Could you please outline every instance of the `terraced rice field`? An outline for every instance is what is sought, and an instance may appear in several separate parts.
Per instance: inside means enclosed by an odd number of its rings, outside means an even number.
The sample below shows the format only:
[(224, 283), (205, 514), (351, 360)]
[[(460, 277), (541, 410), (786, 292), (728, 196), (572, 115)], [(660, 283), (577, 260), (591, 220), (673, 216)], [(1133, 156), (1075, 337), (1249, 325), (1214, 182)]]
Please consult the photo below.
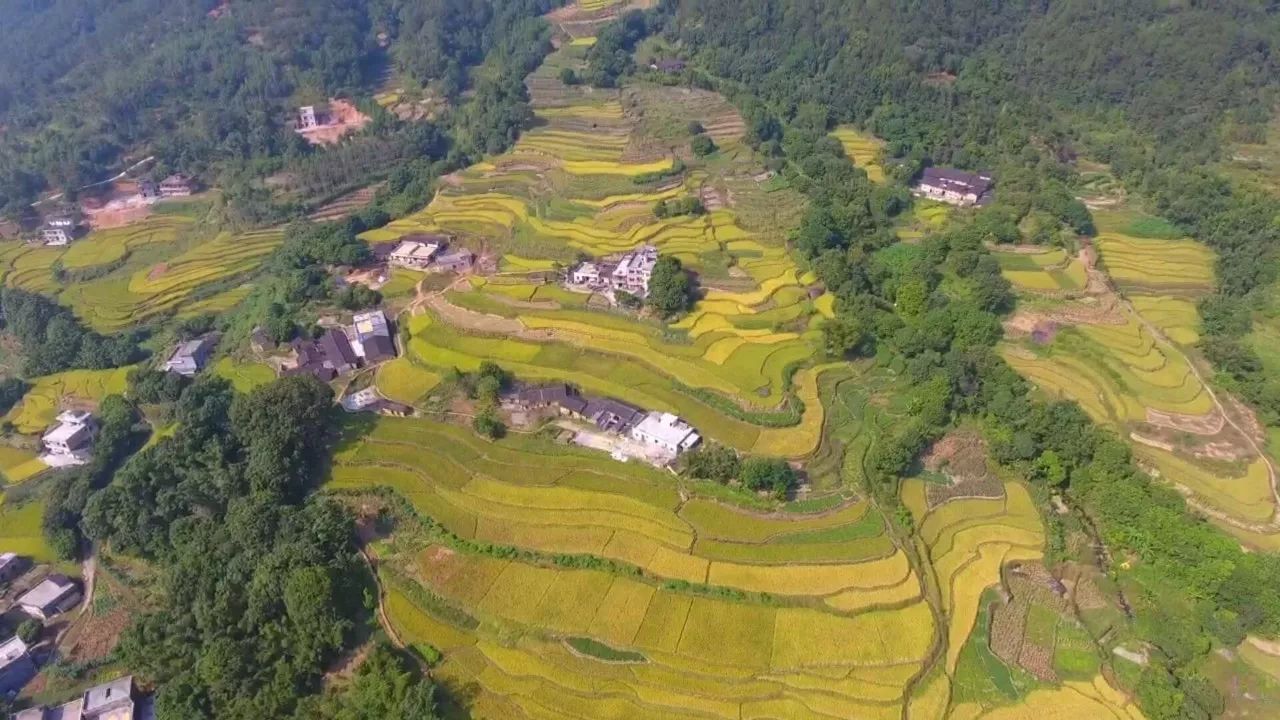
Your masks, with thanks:
[[(1060, 326), (1047, 344), (1005, 342), (1000, 351), (1009, 364), (1051, 396), (1075, 401), (1095, 420), (1131, 439), (1136, 456), (1149, 470), (1195, 496), (1198, 502), (1232, 519), (1214, 518), (1251, 545), (1270, 546), (1276, 542), (1273, 537), (1241, 529), (1238, 523), (1266, 524), (1277, 510), (1266, 465), (1228, 426), (1228, 434), (1218, 438), (1212, 430), (1185, 431), (1183, 427), (1212, 427), (1220, 423), (1219, 410), (1209, 389), (1196, 377), (1185, 350), (1198, 342), (1200, 321), (1195, 302), (1213, 285), (1213, 254), (1162, 219), (1126, 207), (1095, 212), (1101, 268), (1113, 279), (1121, 297), (1110, 299), (1118, 307), (1100, 318), (1109, 324), (1081, 324)], [(1022, 275), (1009, 273), (1009, 263), (1027, 264), (1027, 257), (1000, 257), (1009, 279), (1025, 294), (1039, 290), (1038, 281), (1027, 282)], [(1080, 309), (1090, 302), (1097, 306), (1109, 301), (1104, 297), (1091, 297), (1081, 301), (1062, 299)], [(1036, 312), (1053, 315), (1054, 306), (1042, 297), (1035, 302)], [(1051, 255), (1031, 262), (1046, 263), (1057, 259)]]
[(6, 414), (4, 419), (13, 423), (17, 432), (24, 434), (39, 434), (53, 423), (58, 413), (69, 403), (95, 403), (108, 395), (124, 393), (127, 383), (127, 376), (131, 367), (106, 370), (73, 370), (34, 379), (26, 395)]
[(180, 234), (189, 228), (195, 220), (187, 216), (174, 214), (151, 215), (139, 223), (120, 228), (94, 231), (67, 247), (61, 258), (63, 266), (68, 272), (107, 265), (124, 260), (134, 251), (145, 246), (155, 244), (170, 244), (176, 242)]
[(1192, 373), (1185, 355), (1170, 346), (1159, 344), (1136, 319), (1130, 318), (1122, 325), (1085, 325), (1060, 332), (1047, 350), (1038, 354), (1005, 346), (1003, 354), (1008, 362), (1051, 395), (1075, 400), (1096, 421), (1116, 427), (1146, 420), (1148, 408), (1187, 415), (1203, 415), (1213, 410), (1212, 399)]
[(1161, 220), (1128, 210), (1098, 212), (1094, 215), (1099, 231), (1096, 242), (1105, 269), (1121, 290), (1136, 294), (1162, 291), (1193, 295), (1210, 291), (1214, 282), (1214, 256), (1211, 250), (1194, 240), (1176, 236), (1176, 230)]
[(996, 251), (995, 257), (999, 263), (1004, 277), (1018, 290), (1033, 292), (1068, 292), (1083, 290), (1087, 281), (1084, 266), (1074, 257), (1070, 256), (1061, 248), (1045, 248), (1038, 252), (1024, 252)]
[(957, 706), (948, 717), (958, 720), (1073, 720), (1077, 718), (1102, 718), (1118, 720), (1143, 720), (1143, 715), (1134, 703), (1099, 676), (1091, 682), (1066, 682), (1060, 687), (1033, 691), (1028, 697), (1017, 705), (985, 709), (975, 704)]
[(974, 628), (982, 592), (998, 582), (1000, 568), (1007, 563), (1041, 558), (1044, 539), (1043, 527), (1036, 506), (1025, 488), (1017, 483), (1005, 483), (1003, 498), (956, 498), (931, 509), (928, 504), (923, 480), (908, 480), (903, 485), (903, 501), (915, 518), (920, 537), (929, 548), (929, 558), (941, 596), (941, 605), (948, 618), (948, 649), (946, 659), (947, 673), (953, 672), (965, 641)]
[(852, 126), (839, 126), (831, 133), (841, 144), (847, 156), (859, 167), (866, 171), (869, 179), (873, 182), (879, 183), (884, 181), (884, 169), (879, 163), (880, 152), (884, 146), (884, 142), (867, 133), (863, 132)]
[(193, 298), (201, 288), (247, 276), (259, 267), (262, 260), (283, 241), (282, 231), (274, 229), (255, 231), (239, 235), (224, 233), (154, 265), (137, 270), (128, 275), (112, 274), (100, 279), (68, 286), (60, 295), (61, 302), (70, 306), (85, 322), (101, 332), (112, 332), (136, 325), (160, 314), (179, 311), (184, 304), (201, 298)]
[[(910, 565), (884, 534), (884, 522), (866, 503), (854, 502), (818, 513), (759, 514), (696, 496), (684, 502), (670, 476), (643, 466), (619, 464), (599, 455), (522, 437), (487, 443), (463, 429), (422, 420), (385, 418), (364, 436), (344, 442), (337, 454), (329, 489), (394, 488), (424, 514), (464, 540), (516, 547), (555, 556), (588, 554), (618, 563), (615, 569), (578, 569), (472, 553), (465, 544), (431, 544), (414, 553), (394, 574), (415, 578), (436, 601), (399, 589), (387, 599), (392, 620), (412, 641), (446, 650), (436, 676), (448, 685), (475, 687), (474, 717), (654, 717), (900, 717), (906, 680), (920, 670), (933, 638), (932, 618)], [(590, 639), (643, 661), (608, 662), (580, 653), (561, 641), (569, 637)], [(680, 583), (707, 584), (743, 594), (720, 597), (685, 592)], [(766, 604), (755, 600), (761, 592), (778, 599)]]

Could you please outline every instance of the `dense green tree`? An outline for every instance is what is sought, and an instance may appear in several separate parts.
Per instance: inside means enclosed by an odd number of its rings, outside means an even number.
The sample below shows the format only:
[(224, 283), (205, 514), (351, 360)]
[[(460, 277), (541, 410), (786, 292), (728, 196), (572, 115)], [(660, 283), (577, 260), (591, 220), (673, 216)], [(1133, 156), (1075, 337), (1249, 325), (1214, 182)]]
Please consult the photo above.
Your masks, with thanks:
[(717, 444), (703, 444), (681, 455), (681, 464), (684, 472), (692, 478), (711, 480), (724, 484), (738, 477), (741, 466), (740, 458), (733, 449)]
[(355, 672), (350, 682), (327, 693), (304, 701), (294, 715), (300, 720), (437, 720), (434, 686), (385, 643), (379, 643), (371, 650)]
[(693, 302), (693, 284), (688, 272), (684, 270), (678, 258), (668, 255), (659, 256), (650, 278), (646, 303), (659, 316), (666, 318), (687, 310)]
[(784, 498), (796, 482), (796, 473), (786, 461), (773, 458), (752, 457), (742, 461), (739, 478), (745, 488), (756, 491), (766, 491), (778, 498)]

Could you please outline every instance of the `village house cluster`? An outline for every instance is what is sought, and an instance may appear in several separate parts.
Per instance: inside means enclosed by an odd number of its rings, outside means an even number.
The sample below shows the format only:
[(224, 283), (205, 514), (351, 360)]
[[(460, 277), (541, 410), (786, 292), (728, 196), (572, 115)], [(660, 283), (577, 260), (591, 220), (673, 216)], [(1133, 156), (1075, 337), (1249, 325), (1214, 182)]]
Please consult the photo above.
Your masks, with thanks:
[(599, 292), (610, 294), (621, 290), (642, 299), (648, 295), (650, 280), (658, 259), (658, 249), (651, 245), (644, 245), (611, 260), (605, 259), (584, 261), (572, 268), (568, 275), (568, 288), (572, 290)]
[(531, 386), (511, 391), (501, 399), (504, 407), (512, 411), (529, 412), (546, 409), (552, 410), (563, 416), (592, 425), (596, 431), (629, 441), (635, 445), (622, 444), (620, 451), (625, 455), (638, 456), (657, 464), (665, 464), (699, 444), (702, 439), (695, 429), (676, 415), (664, 412), (648, 411), (612, 398), (583, 395), (575, 387), (562, 383)]
[[(6, 601), (0, 609), (6, 616), (15, 610), (43, 624), (80, 605), (82, 598), (81, 583), (58, 573), (50, 573), (42, 577), (29, 560), (12, 552), (0, 553), (0, 598)], [(0, 696), (15, 695), (37, 674), (41, 657), (27, 641), (16, 635), (0, 642)], [(44, 718), (42, 715), (19, 715), (25, 718)], [(83, 717), (79, 715), (53, 715), (49, 717)], [(120, 716), (98, 715), (103, 718)]]
[(994, 182), (990, 174), (976, 174), (949, 168), (928, 167), (924, 170), (919, 180), (912, 190), (914, 195), (962, 207), (987, 205), (992, 199)]
[(396, 357), (396, 349), (389, 322), (382, 310), (376, 309), (354, 315), (352, 324), (328, 328), (316, 339), (298, 340), (293, 343), (294, 360), (282, 370), (282, 375), (311, 374), (322, 381), (327, 382), (360, 368), (372, 366)]
[[(84, 234), (85, 215), (79, 206), (69, 203), (61, 203), (42, 213), (34, 239), (47, 246), (63, 248)], [(187, 197), (195, 193), (196, 185), (193, 179), (183, 174), (174, 174), (158, 182), (148, 179), (137, 180), (135, 194), (114, 200), (107, 207), (148, 205), (162, 199)], [(84, 207), (101, 207), (101, 205), (91, 205), (89, 200), (85, 200)], [(122, 186), (128, 187), (127, 180)]]
[(471, 269), (476, 260), (475, 253), (465, 248), (450, 249), (451, 236), (442, 234), (416, 234), (404, 236), (394, 247), (384, 251), (388, 264), (418, 271), (451, 272), (465, 272)]

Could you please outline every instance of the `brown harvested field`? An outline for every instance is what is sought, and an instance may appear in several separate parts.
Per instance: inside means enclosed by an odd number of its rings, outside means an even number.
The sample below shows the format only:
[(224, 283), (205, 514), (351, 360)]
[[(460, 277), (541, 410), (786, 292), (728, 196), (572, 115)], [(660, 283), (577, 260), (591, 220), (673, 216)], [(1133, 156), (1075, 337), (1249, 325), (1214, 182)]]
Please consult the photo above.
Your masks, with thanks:
[(656, 0), (633, 0), (629, 2), (623, 2), (593, 10), (586, 9), (576, 2), (558, 8), (543, 16), (550, 22), (559, 27), (562, 33), (572, 38), (594, 37), (600, 29), (631, 9), (646, 9), (656, 4)]
[(745, 123), (736, 109), (720, 94), (695, 88), (639, 85), (624, 89), (620, 97), (626, 115), (636, 128), (622, 158), (629, 162), (641, 162), (660, 158), (674, 151), (687, 155), (690, 140), (689, 125), (696, 121), (716, 143), (721, 145), (739, 140), (745, 132)]
[(352, 213), (364, 208), (372, 202), (380, 184), (360, 189), (339, 197), (322, 206), (308, 216), (310, 220), (323, 222), (343, 219)]

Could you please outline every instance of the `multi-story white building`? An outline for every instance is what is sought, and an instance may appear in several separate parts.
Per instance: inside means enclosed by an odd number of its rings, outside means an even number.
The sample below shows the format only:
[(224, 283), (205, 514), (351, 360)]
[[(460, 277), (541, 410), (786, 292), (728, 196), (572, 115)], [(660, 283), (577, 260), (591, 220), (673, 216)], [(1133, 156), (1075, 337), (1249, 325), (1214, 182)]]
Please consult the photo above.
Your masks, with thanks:
[(41, 456), (41, 460), (53, 467), (59, 467), (84, 464), (90, 459), (93, 441), (96, 436), (97, 428), (90, 413), (82, 411), (65, 411), (57, 417), (58, 423), (41, 438), (47, 452)]
[(657, 248), (651, 245), (645, 245), (624, 255), (611, 274), (611, 284), (615, 290), (623, 290), (640, 297), (647, 296), (649, 281), (658, 258)]
[(631, 438), (642, 444), (661, 448), (671, 454), (676, 455), (692, 448), (700, 442), (701, 438), (695, 429), (675, 415), (670, 413), (650, 412), (630, 430)]

